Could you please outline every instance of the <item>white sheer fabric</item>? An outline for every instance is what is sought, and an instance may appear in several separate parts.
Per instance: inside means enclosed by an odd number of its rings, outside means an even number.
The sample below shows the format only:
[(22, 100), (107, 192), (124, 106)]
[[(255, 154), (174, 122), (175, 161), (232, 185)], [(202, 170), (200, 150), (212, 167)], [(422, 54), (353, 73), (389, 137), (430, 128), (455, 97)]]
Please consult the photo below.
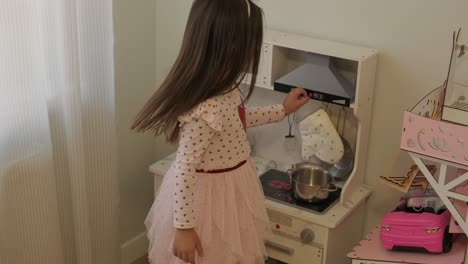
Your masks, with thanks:
[(50, 264), (114, 264), (119, 262), (118, 205), (118, 179), (116, 175), (116, 149), (114, 95), (112, 0), (0, 0), (0, 204), (0, 263), (23, 264), (39, 263)]

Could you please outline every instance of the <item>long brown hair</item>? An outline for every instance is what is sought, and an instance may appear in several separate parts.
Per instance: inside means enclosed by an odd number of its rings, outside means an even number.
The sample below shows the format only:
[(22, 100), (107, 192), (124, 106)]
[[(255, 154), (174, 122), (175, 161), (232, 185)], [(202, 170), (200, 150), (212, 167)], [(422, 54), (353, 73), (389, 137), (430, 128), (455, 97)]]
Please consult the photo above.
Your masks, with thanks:
[(229, 92), (238, 87), (248, 71), (252, 74), (252, 81), (246, 96), (247, 99), (252, 93), (257, 76), (263, 37), (263, 14), (261, 9), (250, 0), (195, 0), (190, 11), (180, 52), (170, 72), (162, 84), (137, 115), (131, 128), (139, 132), (150, 132), (156, 135), (165, 134), (168, 141), (173, 142), (178, 141), (179, 129), (177, 118), (181, 115), (188, 112), (196, 106), (207, 99)]

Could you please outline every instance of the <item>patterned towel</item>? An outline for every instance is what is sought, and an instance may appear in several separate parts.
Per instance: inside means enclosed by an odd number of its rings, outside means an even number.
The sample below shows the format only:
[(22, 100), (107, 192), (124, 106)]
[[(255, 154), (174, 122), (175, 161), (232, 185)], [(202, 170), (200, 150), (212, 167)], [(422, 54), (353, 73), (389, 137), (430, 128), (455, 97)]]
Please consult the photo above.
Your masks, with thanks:
[(300, 122), (299, 127), (302, 139), (302, 157), (305, 161), (311, 159), (315, 155), (322, 161), (331, 164), (335, 164), (342, 159), (344, 152), (344, 147), (341, 139), (328, 114), (322, 109), (320, 109), (315, 112)]

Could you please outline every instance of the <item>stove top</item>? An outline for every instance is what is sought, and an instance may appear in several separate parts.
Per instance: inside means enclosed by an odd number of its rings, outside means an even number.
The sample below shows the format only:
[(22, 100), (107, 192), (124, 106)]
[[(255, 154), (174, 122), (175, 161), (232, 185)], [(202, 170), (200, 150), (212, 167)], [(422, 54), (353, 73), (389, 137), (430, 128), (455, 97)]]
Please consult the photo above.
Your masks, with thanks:
[(297, 208), (306, 210), (313, 213), (320, 214), (325, 214), (339, 199), (341, 192), (340, 188), (335, 192), (330, 192), (329, 196), (327, 199), (317, 203), (310, 203), (299, 200), (295, 198), (293, 193), (288, 174), (284, 172), (273, 169), (266, 172), (260, 176), (260, 180), (262, 185), (265, 197), (270, 200), (293, 206)]

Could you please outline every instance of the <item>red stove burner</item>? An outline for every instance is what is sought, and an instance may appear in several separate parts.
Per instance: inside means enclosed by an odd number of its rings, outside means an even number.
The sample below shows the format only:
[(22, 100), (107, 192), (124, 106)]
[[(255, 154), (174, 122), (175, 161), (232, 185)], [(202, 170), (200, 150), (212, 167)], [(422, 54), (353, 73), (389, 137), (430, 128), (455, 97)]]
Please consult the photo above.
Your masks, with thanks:
[(319, 213), (324, 214), (339, 198), (341, 193), (341, 189), (338, 189), (338, 191), (330, 193), (328, 199), (321, 202), (312, 204), (295, 198), (292, 192), (292, 186), (288, 174), (284, 172), (272, 169), (260, 176), (260, 180), (262, 184), (263, 190), (266, 198), (274, 201), (297, 207), (298, 208), (307, 210), (314, 213)]
[(285, 182), (281, 180), (277, 179), (274, 179), (270, 181), (267, 181), (267, 184), (271, 187), (275, 189), (291, 190), (291, 184), (289, 182)]
[(282, 181), (277, 179), (275, 179), (270, 181), (269, 180), (268, 185), (271, 187), (275, 189), (284, 189), (285, 185), (287, 184)]

